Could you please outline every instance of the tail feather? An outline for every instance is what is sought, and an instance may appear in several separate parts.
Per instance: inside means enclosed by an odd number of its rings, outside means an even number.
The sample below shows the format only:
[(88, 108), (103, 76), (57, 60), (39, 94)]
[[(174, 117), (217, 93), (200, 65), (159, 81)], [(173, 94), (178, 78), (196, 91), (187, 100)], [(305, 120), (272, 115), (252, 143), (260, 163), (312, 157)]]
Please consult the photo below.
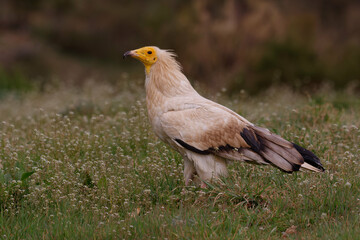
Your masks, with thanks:
[(320, 170), (320, 169), (313, 166), (305, 162), (305, 163), (301, 165), (301, 169), (305, 169), (310, 170), (316, 172), (321, 172), (324, 170)]

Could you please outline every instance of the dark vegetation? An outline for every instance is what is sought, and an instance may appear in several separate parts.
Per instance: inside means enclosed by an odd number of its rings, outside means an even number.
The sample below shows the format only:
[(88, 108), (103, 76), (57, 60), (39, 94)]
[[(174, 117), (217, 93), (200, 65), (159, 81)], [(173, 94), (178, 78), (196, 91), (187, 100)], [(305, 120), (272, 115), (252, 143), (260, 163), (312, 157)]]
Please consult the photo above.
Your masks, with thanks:
[(101, 81), (117, 81), (124, 72), (140, 72), (139, 67), (132, 70), (132, 61), (125, 63), (120, 60), (124, 51), (146, 45), (156, 45), (176, 51), (187, 75), (194, 81), (200, 82), (212, 89), (227, 87), (232, 94), (237, 94), (242, 89), (255, 93), (272, 85), (289, 85), (296, 89), (313, 89), (326, 82), (336, 88), (350, 87), (356, 90), (360, 74), (360, 2), (355, 0), (287, 1), (237, 0), (215, 1), (128, 1), (106, 0), (102, 1), (46, 0), (3, 0), (0, 4), (0, 55), (1, 78), (0, 89), (28, 88), (31, 83), (41, 87), (50, 81), (74, 82), (80, 84), (90, 77)]

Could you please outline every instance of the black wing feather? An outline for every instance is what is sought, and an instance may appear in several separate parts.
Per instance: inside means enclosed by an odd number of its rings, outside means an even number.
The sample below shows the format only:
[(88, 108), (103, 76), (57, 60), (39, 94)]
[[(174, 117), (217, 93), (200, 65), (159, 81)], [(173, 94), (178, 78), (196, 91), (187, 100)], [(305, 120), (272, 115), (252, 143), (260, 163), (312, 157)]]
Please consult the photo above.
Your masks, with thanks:
[(322, 165), (318, 157), (312, 152), (294, 143), (293, 144), (293, 145), (296, 149), (302, 156), (303, 157), (305, 162), (323, 171), (325, 170)]

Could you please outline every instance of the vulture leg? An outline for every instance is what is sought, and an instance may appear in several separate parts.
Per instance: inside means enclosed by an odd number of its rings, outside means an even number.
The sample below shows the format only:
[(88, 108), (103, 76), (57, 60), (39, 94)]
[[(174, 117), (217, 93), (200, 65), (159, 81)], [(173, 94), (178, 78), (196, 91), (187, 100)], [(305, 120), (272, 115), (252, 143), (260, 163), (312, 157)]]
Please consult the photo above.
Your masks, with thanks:
[(195, 169), (196, 169), (196, 173), (200, 179), (205, 181), (209, 181), (213, 178), (218, 178), (222, 176), (228, 176), (227, 163), (226, 159), (210, 154), (206, 155), (203, 155), (188, 151), (187, 154), (188, 158), (193, 161)]
[(194, 163), (186, 157), (184, 157), (184, 173), (185, 185), (188, 186), (193, 179), (196, 172), (194, 165)]

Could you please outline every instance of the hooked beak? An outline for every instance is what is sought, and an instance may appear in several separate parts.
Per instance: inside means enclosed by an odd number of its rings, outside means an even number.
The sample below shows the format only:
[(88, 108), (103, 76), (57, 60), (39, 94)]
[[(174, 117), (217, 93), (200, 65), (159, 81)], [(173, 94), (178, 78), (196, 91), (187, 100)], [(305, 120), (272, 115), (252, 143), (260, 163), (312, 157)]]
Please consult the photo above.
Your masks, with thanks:
[(134, 51), (128, 51), (124, 53), (123, 58), (124, 59), (128, 56), (134, 56), (135, 55)]

